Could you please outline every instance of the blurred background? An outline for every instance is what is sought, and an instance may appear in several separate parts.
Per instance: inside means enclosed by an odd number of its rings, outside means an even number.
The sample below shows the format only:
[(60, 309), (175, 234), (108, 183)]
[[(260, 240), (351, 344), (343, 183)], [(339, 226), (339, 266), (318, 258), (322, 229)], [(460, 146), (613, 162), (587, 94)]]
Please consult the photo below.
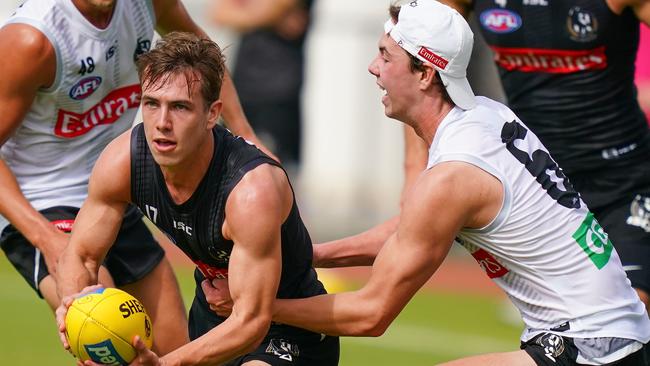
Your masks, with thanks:
[[(387, 16), (388, 0), (291, 0), (292, 6), (270, 8), (270, 12), (241, 14), (229, 6), (234, 0), (183, 0), (194, 19), (223, 47), (243, 105), (257, 133), (280, 157), (291, 176), (303, 218), (315, 242), (322, 242), (360, 232), (398, 213), (399, 199), (403, 178), (403, 141), (402, 124), (384, 117), (380, 91), (366, 67), (377, 52), (377, 43)], [(341, 365), (429, 365), (466, 355), (517, 349), (522, 325), (518, 315), (504, 296), (489, 280), (467, 253), (455, 248), (446, 262), (381, 338), (342, 338)], [(53, 318), (44, 302), (40, 301), (0, 253), (0, 357), (5, 365), (73, 365), (73, 359), (60, 348)], [(504, 101), (489, 51), (476, 31), (476, 42), (469, 77), (476, 94)], [(344, 270), (327, 270), (318, 272), (331, 293), (359, 287), (368, 275), (367, 269), (353, 268)], [(175, 265), (188, 307), (193, 294), (192, 267), (177, 249), (166, 246)], [(0, 19), (5, 19), (21, 1), (3, 0), (0, 4)]]

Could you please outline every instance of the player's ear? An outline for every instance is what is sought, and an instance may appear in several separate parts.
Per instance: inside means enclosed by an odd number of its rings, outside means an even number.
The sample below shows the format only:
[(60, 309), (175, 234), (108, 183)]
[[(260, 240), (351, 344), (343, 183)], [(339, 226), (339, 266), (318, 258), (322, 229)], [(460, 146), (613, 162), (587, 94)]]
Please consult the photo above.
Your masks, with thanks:
[(220, 99), (216, 99), (209, 107), (208, 112), (208, 129), (212, 129), (217, 123), (223, 107), (222, 101)]
[(436, 80), (435, 73), (437, 72), (433, 66), (427, 63), (422, 64), (423, 70), (421, 72), (420, 79), (419, 84), (420, 82), (420, 89), (425, 90), (432, 86), (432, 85), (436, 84)]

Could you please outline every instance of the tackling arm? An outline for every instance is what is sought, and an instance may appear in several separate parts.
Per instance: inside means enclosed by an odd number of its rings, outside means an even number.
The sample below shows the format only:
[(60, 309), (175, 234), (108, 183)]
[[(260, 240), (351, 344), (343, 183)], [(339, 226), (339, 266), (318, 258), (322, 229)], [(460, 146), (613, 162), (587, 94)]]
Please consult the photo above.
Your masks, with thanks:
[(273, 302), (277, 293), (281, 270), (281, 226), (290, 212), (293, 200), (291, 191), (284, 173), (278, 168), (264, 164), (246, 174), (233, 190), (226, 203), (226, 221), (223, 227), (224, 237), (234, 240), (234, 244), (229, 263), (228, 282), (234, 305), (230, 316), (221, 324), (194, 341), (162, 358), (163, 364), (167, 365), (204, 364), (214, 364), (223, 362), (250, 351), (262, 341), (270, 326)]
[(367, 266), (372, 265), (377, 255), (386, 241), (395, 231), (399, 221), (399, 217), (397, 216), (360, 234), (349, 237), (320, 244), (313, 244), (313, 263), (314, 267), (326, 268), (356, 266)]
[(358, 291), (294, 300), (276, 300), (274, 311), (274, 320), (315, 331), (332, 335), (378, 336), (382, 334), (414, 294), (430, 277), (443, 261), (458, 231), (464, 227), (482, 227), (491, 221), (497, 214), (502, 202), (501, 183), (489, 174), (469, 164), (452, 162), (440, 164), (422, 174), (404, 204), (398, 229), (390, 238), (381, 250), (375, 261), (369, 282)]

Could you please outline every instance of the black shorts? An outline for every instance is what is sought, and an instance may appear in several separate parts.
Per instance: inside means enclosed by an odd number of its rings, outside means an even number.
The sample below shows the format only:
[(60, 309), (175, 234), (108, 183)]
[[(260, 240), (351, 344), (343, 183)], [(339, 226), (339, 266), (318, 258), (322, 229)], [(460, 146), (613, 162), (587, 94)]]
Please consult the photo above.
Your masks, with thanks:
[[(287, 325), (272, 323), (269, 331), (259, 346), (251, 352), (228, 362), (223, 365), (228, 366), (237, 366), (250, 361), (257, 360), (265, 362), (273, 366), (337, 366), (339, 361), (340, 346), (338, 337), (327, 336)], [(195, 298), (191, 307), (189, 317), (189, 333), (191, 341), (206, 333), (224, 321), (224, 318), (218, 316), (209, 309), (201, 290), (200, 285), (198, 285)]]
[[(110, 273), (117, 287), (123, 286), (137, 281), (143, 278), (153, 270), (161, 261), (164, 257), (164, 252), (142, 220), (142, 214), (133, 206), (129, 206), (124, 216), (123, 222), (115, 242), (109, 251), (104, 261), (104, 265)], [(45, 261), (39, 250), (30, 244), (24, 236), (10, 224), (2, 232), (0, 236), (0, 246), (5, 253), (8, 259), (40, 297), (42, 297), (37, 285), (49, 274)], [(40, 211), (45, 217), (62, 230), (68, 232), (79, 208), (65, 206), (59, 206)]]
[(597, 172), (572, 173), (571, 180), (575, 187), (608, 235), (620, 257), (625, 270), (634, 288), (638, 288), (650, 293), (650, 158), (647, 162), (616, 168), (610, 168)]
[[(522, 342), (520, 348), (524, 350), (534, 361), (539, 366), (565, 366), (584, 365), (577, 362), (579, 350), (572, 338), (564, 337), (551, 333), (543, 333), (538, 335), (526, 342)], [(613, 366), (645, 366), (650, 365), (650, 357), (649, 353), (650, 349), (647, 344), (642, 348), (631, 354), (619, 360), (606, 364)], [(592, 344), (592, 342), (575, 339), (583, 344)], [(603, 348), (607, 349), (608, 344)]]

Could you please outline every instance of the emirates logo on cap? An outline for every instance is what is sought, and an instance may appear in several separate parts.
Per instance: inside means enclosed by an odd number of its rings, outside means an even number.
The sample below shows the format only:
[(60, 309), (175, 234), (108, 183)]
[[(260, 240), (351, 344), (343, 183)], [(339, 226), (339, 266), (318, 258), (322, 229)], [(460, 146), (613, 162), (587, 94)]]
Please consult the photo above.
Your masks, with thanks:
[(422, 46), (418, 52), (418, 54), (433, 64), (444, 70), (446, 67), (448, 63), (448, 61), (432, 52), (426, 48)]

